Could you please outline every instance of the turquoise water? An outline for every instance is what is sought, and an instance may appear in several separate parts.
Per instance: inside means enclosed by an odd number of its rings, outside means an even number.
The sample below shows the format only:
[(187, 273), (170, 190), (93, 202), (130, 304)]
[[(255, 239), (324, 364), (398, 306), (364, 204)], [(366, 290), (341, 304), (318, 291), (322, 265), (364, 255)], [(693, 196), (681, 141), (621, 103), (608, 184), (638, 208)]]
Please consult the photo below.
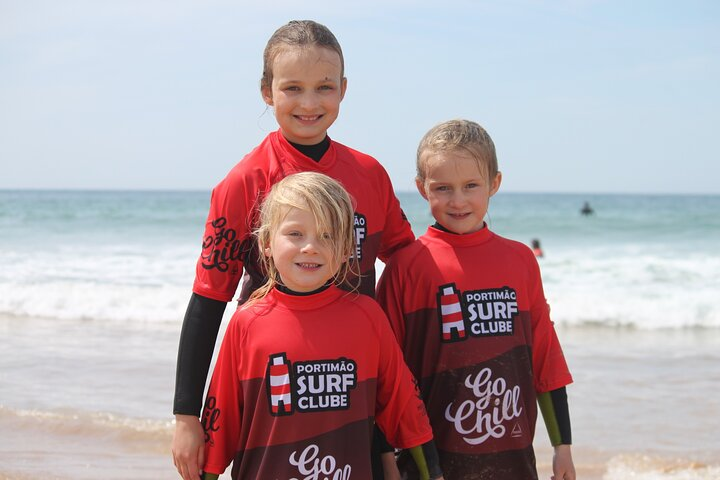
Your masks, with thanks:
[[(529, 244), (532, 238), (540, 239), (546, 256), (540, 260), (546, 291), (556, 322), (572, 325), (628, 325), (646, 329), (700, 327), (720, 328), (720, 310), (715, 299), (720, 286), (720, 196), (517, 194), (500, 193), (493, 198), (487, 220), (495, 233)], [(0, 196), (0, 262), (4, 267), (0, 275), (0, 313), (58, 318), (83, 318), (99, 321), (122, 320), (149, 322), (173, 322), (182, 316), (192, 281), (210, 192), (88, 192), (66, 191), (1, 191)], [(400, 192), (398, 196), (417, 236), (432, 222), (426, 203), (416, 192)], [(579, 215), (579, 209), (587, 200), (596, 212), (590, 216)]]

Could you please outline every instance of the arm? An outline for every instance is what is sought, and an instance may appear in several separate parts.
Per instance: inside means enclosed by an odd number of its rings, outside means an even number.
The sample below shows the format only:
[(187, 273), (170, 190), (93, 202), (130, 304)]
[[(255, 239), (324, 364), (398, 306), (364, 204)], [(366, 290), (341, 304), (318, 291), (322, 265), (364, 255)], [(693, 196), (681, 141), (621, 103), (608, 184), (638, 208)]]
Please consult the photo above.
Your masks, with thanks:
[(566, 388), (564, 387), (551, 391), (538, 394), (538, 402), (548, 433), (551, 443), (554, 447), (553, 466), (553, 478), (559, 480), (575, 480), (575, 471), (571, 453), (571, 447), (572, 439)]
[(409, 450), (419, 470), (421, 480), (434, 480), (443, 478), (443, 474), (440, 467), (439, 456), (434, 441), (432, 440)]
[(175, 393), (173, 412), (175, 416), (175, 431), (172, 444), (173, 463), (184, 480), (196, 480), (204, 462), (204, 445), (203, 432), (199, 419), (202, 402), (202, 397), (215, 343), (225, 307), (225, 302), (221, 302), (193, 294), (188, 305), (181, 333), (178, 352)]
[(386, 214), (385, 219), (378, 256), (380, 260), (386, 263), (390, 257), (396, 250), (413, 242), (415, 237), (410, 224), (401, 208), (400, 203), (396, 196), (391, 182), (385, 170), (383, 168), (381, 179), (380, 192), (385, 199), (385, 210)]
[(241, 377), (243, 369), (242, 352), (246, 350), (240, 323), (235, 315), (229, 324), (219, 352), (206, 398), (202, 414), (202, 427), (204, 431), (204, 447), (205, 461), (203, 467), (204, 473), (221, 475), (237, 454), (242, 425), (243, 395)]
[(226, 303), (193, 293), (189, 302), (184, 319), (179, 343), (176, 374), (176, 380), (173, 413), (177, 415), (188, 415), (199, 417), (202, 404), (202, 397), (209, 368), (214, 348)]
[(530, 291), (532, 324), (533, 330), (533, 366), (535, 381), (535, 388), (538, 393), (538, 402), (554, 449), (553, 464), (553, 480), (575, 480), (576, 476), (571, 454), (571, 434), (569, 412), (565, 386), (573, 381), (563, 354), (553, 323), (550, 318), (550, 309), (545, 297), (541, 279), (539, 266), (533, 254), (528, 250), (527, 254), (532, 280)]
[(376, 401), (376, 422), (391, 445), (400, 448), (410, 448), (420, 446), (432, 440), (432, 432), (426, 410), (415, 381), (403, 359), (401, 350), (382, 311), (375, 305), (379, 320), (376, 324), (379, 350), (378, 379), (378, 389)]

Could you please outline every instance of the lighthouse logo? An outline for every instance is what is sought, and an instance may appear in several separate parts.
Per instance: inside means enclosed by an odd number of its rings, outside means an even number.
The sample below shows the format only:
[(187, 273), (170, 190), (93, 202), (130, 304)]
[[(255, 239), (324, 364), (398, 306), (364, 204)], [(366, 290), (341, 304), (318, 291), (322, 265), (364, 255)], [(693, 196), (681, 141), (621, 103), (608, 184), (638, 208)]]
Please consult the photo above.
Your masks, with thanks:
[(271, 415), (276, 416), (290, 415), (293, 411), (289, 365), (284, 353), (279, 354), (270, 355), (267, 370), (267, 383), (268, 395), (270, 399), (270, 405)]
[(464, 322), (460, 296), (460, 292), (456, 288), (455, 283), (439, 287), (437, 304), (440, 318), (442, 338), (444, 342), (451, 342), (463, 340), (466, 338), (465, 322)]
[(290, 415), (296, 412), (302, 413), (315, 411), (344, 410), (350, 408), (350, 394), (357, 384), (357, 364), (353, 359), (344, 358), (290, 362), (285, 352), (269, 355), (266, 378), (269, 409), (272, 416), (281, 416)]
[(460, 291), (453, 283), (439, 286), (437, 296), (437, 310), (439, 319), (441, 338), (444, 343), (463, 341), (469, 337), (510, 336), (514, 334), (514, 327), (515, 317), (519, 313), (516, 290), (506, 286), (493, 289)]

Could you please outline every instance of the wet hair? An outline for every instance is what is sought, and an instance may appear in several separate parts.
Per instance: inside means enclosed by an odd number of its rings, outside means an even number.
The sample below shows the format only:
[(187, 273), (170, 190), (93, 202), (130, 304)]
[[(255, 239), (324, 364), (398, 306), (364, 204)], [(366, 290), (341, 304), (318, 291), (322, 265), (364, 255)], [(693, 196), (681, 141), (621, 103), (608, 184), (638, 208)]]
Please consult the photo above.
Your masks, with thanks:
[(464, 151), (470, 154), (476, 161), (481, 172), (486, 172), (490, 181), (498, 174), (498, 165), (495, 147), (491, 138), (485, 129), (475, 122), (461, 119), (445, 121), (433, 127), (426, 133), (420, 142), (417, 152), (417, 178), (424, 183), (427, 171), (429, 157), (435, 154), (456, 151)]
[(335, 36), (327, 27), (312, 20), (294, 20), (276, 30), (268, 41), (263, 54), (263, 72), (260, 84), (261, 88), (271, 88), (273, 77), (273, 64), (276, 57), (285, 47), (299, 47), (316, 46), (326, 48), (338, 53), (341, 64), (341, 77), (344, 77), (344, 58), (341, 47)]
[(355, 248), (353, 203), (350, 196), (339, 182), (323, 174), (315, 172), (301, 172), (286, 177), (274, 185), (261, 205), (259, 227), (254, 231), (257, 241), (259, 254), (267, 275), (267, 281), (249, 297), (250, 303), (264, 297), (277, 285), (282, 285), (280, 277), (272, 258), (263, 253), (270, 244), (279, 227), (291, 208), (301, 209), (310, 212), (314, 217), (318, 231), (329, 234), (328, 242), (331, 248), (333, 260), (339, 267), (332, 278), (332, 282), (349, 290), (357, 290), (360, 276), (357, 261), (352, 257)]

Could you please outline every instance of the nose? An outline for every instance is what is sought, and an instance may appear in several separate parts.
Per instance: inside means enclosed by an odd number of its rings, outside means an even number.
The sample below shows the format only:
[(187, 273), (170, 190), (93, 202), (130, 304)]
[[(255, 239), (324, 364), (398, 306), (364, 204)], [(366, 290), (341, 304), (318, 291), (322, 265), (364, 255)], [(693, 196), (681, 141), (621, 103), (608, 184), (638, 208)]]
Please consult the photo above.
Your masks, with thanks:
[(311, 91), (305, 91), (301, 97), (299, 103), (301, 108), (308, 111), (312, 111), (318, 104), (318, 97), (315, 91), (309, 90)]
[(463, 206), (464, 205), (466, 201), (465, 196), (463, 192), (459, 190), (455, 190), (452, 194), (449, 201), (450, 206), (455, 207)]
[(307, 240), (301, 248), (301, 252), (306, 253), (315, 253), (317, 250), (316, 243), (317, 245), (318, 240), (314, 238), (308, 238)]

